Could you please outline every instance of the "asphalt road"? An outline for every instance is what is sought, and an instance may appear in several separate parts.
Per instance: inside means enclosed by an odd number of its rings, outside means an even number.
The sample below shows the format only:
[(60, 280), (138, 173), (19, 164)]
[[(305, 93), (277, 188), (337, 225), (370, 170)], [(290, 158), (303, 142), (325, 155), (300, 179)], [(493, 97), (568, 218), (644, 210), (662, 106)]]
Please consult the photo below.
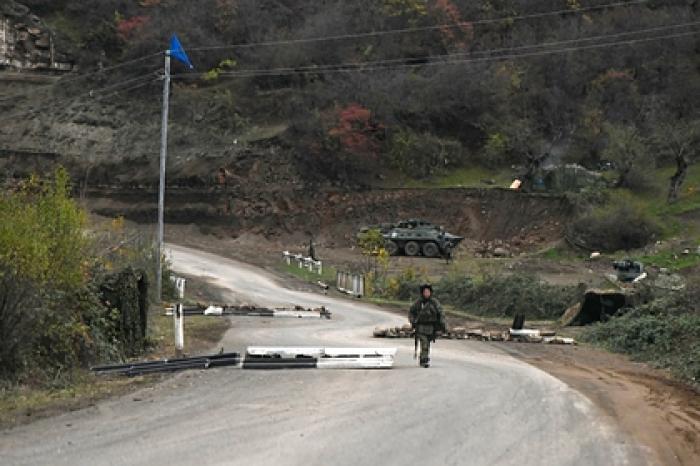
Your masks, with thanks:
[(368, 305), (285, 288), (273, 276), (250, 266), (182, 247), (170, 246), (174, 269), (183, 273), (208, 277), (231, 292), (231, 299), (265, 305), (325, 305), (333, 311), (333, 319), (276, 319), (237, 317), (222, 343), (226, 350), (243, 350), (246, 345), (345, 346), (397, 346), (399, 350), (394, 370), (301, 370), (253, 371), (229, 368), (181, 373), (151, 388), (92, 407), (0, 433), (0, 465), (188, 465), (454, 465), (587, 465), (646, 464), (644, 449), (632, 444), (590, 401), (548, 374), (514, 359), (488, 344), (469, 341), (439, 341), (433, 350), (433, 368), (420, 369), (412, 358), (412, 341), (371, 339), (372, 329), (377, 325), (404, 323), (401, 318)]

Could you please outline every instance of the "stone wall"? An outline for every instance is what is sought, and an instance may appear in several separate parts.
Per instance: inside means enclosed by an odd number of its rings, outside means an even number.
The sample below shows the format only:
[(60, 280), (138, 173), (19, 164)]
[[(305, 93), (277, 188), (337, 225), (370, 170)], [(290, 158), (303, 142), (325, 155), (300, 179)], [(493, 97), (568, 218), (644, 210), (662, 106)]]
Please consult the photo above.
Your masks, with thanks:
[(40, 18), (30, 12), (26, 6), (12, 2), (0, 6), (0, 68), (5, 68), (21, 71), (26, 70), (49, 71), (71, 71), (73, 66), (68, 57), (56, 51), (54, 38), (49, 30), (43, 23)]

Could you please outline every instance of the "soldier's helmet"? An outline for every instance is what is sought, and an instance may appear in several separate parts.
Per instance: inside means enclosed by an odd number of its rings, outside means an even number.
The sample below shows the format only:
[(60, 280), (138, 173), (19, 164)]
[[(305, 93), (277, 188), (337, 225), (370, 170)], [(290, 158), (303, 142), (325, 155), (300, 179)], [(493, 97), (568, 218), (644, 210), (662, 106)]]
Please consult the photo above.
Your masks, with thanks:
[(433, 289), (432, 284), (428, 283), (424, 283), (420, 285), (420, 290), (421, 296), (425, 289), (429, 289), (431, 292), (432, 295)]

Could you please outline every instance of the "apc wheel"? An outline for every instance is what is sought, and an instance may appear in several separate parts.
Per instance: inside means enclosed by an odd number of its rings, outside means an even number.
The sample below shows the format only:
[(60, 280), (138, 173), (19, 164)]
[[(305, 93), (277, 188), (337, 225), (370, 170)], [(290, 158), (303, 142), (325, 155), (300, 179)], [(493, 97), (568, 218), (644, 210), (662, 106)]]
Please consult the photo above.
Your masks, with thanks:
[(424, 244), (422, 249), (423, 251), (423, 255), (427, 257), (437, 257), (439, 254), (439, 249), (436, 243), (430, 242)]
[(390, 256), (394, 256), (398, 254), (399, 250), (399, 248), (397, 244), (393, 241), (389, 240), (385, 242), (385, 249)]
[(407, 256), (414, 256), (418, 255), (420, 251), (420, 247), (417, 242), (412, 241), (410, 241), (405, 244), (404, 249), (405, 252)]

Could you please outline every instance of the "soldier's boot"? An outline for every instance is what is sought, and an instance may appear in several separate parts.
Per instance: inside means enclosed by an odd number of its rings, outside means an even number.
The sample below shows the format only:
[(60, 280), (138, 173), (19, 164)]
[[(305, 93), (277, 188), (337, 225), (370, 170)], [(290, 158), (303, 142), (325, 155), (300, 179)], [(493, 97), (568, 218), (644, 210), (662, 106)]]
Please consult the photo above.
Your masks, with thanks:
[(421, 358), (420, 361), (420, 366), (424, 368), (429, 368), (430, 366), (430, 358)]

